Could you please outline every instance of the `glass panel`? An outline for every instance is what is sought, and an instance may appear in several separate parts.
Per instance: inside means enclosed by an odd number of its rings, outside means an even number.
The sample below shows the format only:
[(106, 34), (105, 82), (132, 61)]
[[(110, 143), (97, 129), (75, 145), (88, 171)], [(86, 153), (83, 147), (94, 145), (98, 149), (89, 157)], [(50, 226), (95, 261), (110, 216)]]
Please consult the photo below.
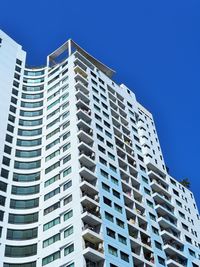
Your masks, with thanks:
[(14, 181), (23, 182), (27, 182), (36, 181), (40, 179), (40, 172), (36, 172), (38, 173), (26, 174), (22, 174), (14, 173), (13, 175), (13, 179)]
[(37, 212), (35, 213), (23, 215), (17, 214), (9, 214), (9, 217), (8, 222), (11, 224), (26, 224), (33, 223), (38, 221), (38, 214)]
[(5, 250), (5, 256), (8, 257), (26, 257), (34, 255), (36, 255), (37, 251), (37, 244), (32, 244), (34, 245), (24, 246), (10, 246), (6, 245)]

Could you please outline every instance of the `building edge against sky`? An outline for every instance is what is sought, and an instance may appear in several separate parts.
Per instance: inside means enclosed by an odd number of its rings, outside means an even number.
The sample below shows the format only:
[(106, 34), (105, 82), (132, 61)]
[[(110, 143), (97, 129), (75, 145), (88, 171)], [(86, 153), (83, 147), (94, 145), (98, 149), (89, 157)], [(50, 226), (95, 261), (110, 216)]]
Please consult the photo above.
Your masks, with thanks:
[(152, 114), (136, 101), (135, 94), (124, 85), (117, 85), (112, 79), (114, 71), (90, 55), (70, 39), (47, 57), (47, 65), (41, 68), (26, 68), (26, 55), (21, 46), (0, 30), (0, 158), (1, 166), (0, 187), (0, 265), (4, 267), (36, 267), (40, 266), (85, 267), (123, 267), (133, 266), (140, 267), (163, 266), (174, 267), (178, 266), (196, 267), (200, 266), (200, 219), (193, 194), (167, 173)]

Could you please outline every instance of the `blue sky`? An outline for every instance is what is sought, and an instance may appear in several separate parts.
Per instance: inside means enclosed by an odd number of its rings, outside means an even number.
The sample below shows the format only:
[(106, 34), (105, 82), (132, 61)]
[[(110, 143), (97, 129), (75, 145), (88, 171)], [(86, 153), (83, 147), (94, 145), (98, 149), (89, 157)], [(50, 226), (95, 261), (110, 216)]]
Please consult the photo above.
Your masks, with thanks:
[(200, 94), (200, 6), (200, 0), (170, 0), (166, 1), (158, 0), (129, 0), (125, 1), (109, 0), (94, 1), (86, 0), (66, 1), (62, 0), (24, 1), (7, 0), (1, 2), (0, 28), (22, 45), (28, 53), (28, 64), (33, 65), (41, 65), (45, 63), (47, 55), (69, 38), (73, 39), (93, 55), (106, 64), (117, 71), (115, 79), (119, 83), (124, 82), (136, 95), (138, 100), (153, 113), (166, 163), (170, 170), (170, 174), (178, 179), (188, 177), (191, 182), (191, 187), (194, 193), (199, 207), (200, 207), (200, 180), (198, 168), (200, 164), (200, 112), (199, 108)]

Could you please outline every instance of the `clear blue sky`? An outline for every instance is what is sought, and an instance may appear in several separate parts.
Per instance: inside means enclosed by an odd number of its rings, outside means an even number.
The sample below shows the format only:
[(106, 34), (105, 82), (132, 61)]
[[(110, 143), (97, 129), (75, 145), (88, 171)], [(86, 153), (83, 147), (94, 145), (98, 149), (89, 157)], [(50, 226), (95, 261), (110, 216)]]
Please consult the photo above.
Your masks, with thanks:
[(171, 175), (178, 179), (186, 177), (190, 179), (195, 196), (200, 208), (200, 177), (199, 173), (200, 159), (200, 35), (200, 0), (170, 0), (166, 1), (160, 0), (128, 0), (124, 1), (114, 0), (103, 0), (99, 1), (85, 0), (54, 0), (15, 1), (7, 0), (1, 2), (0, 28), (22, 45), (28, 53), (28, 63), (32, 65), (45, 64), (46, 56), (70, 37), (76, 41), (89, 52), (109, 66), (117, 71), (115, 80), (126, 84), (136, 95), (138, 100), (153, 113), (166, 163), (169, 167)]

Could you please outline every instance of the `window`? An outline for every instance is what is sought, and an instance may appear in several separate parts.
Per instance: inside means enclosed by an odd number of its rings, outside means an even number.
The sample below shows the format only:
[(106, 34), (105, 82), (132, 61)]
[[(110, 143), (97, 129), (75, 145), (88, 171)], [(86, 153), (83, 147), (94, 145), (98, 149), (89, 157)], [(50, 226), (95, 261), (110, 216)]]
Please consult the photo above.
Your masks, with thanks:
[(64, 205), (65, 205), (71, 202), (72, 200), (72, 195), (70, 195), (64, 199)]
[(115, 232), (109, 228), (106, 228), (107, 235), (112, 238), (115, 239)]
[(113, 215), (109, 214), (111, 213), (105, 212), (105, 218), (110, 221), (113, 222), (114, 220), (114, 219)]
[(124, 227), (124, 222), (117, 218), (116, 217), (116, 222), (119, 227), (124, 228), (125, 226)]
[(38, 231), (37, 228), (33, 228), (33, 229), (22, 230), (24, 229), (18, 230), (8, 229), (7, 232), (7, 239), (12, 240), (27, 240), (35, 238), (37, 238)]
[(13, 181), (22, 182), (29, 182), (36, 181), (40, 179), (40, 172), (36, 172), (38, 173), (27, 174), (23, 174), (13, 173)]
[(64, 254), (65, 256), (73, 252), (74, 250), (74, 244), (71, 244), (67, 246), (64, 250)]
[(64, 191), (71, 187), (72, 185), (72, 181), (71, 180), (69, 181), (66, 183), (65, 183), (63, 187)]
[(120, 199), (120, 193), (117, 191), (113, 189), (112, 192), (114, 196)]
[(11, 224), (25, 224), (34, 223), (38, 221), (38, 212), (34, 213), (28, 214), (25, 215), (17, 214), (9, 214), (8, 222)]
[(21, 107), (32, 108), (42, 107), (43, 105), (43, 101), (35, 102), (27, 102), (21, 101)]
[(156, 241), (155, 242), (156, 249), (157, 248), (161, 250), (162, 250), (162, 246), (161, 243), (160, 243)]
[(16, 150), (15, 156), (18, 157), (28, 158), (37, 157), (41, 155), (41, 149), (36, 149), (38, 150), (26, 150), (28, 151), (22, 150)]
[(106, 184), (102, 182), (102, 188), (108, 192), (110, 192), (110, 187)]
[(5, 250), (5, 256), (8, 257), (12, 257), (16, 258), (16, 257), (20, 258), (21, 257), (27, 257), (31, 256), (36, 255), (37, 251), (37, 244), (32, 244), (34, 245), (22, 246), (12, 246), (6, 245)]
[(119, 234), (118, 233), (118, 238), (119, 242), (120, 242), (126, 245), (127, 243), (127, 239), (123, 236)]
[(109, 164), (109, 168), (114, 172), (117, 172), (117, 168), (111, 164)]
[(122, 207), (115, 203), (114, 202), (114, 206), (115, 210), (119, 212), (120, 213), (122, 213)]
[(56, 260), (56, 259), (60, 258), (60, 251), (58, 251), (42, 259), (42, 266), (46, 265)]
[(38, 207), (39, 203), (39, 198), (34, 198), (36, 199), (24, 200), (17, 200), (11, 199), (10, 202), (10, 208), (15, 209), (29, 209), (33, 208)]
[(58, 138), (46, 146), (46, 150), (50, 149), (51, 148), (57, 144), (61, 143), (60, 142), (60, 138)]
[(1, 177), (6, 178), (7, 180), (9, 173), (9, 171), (3, 168), (1, 170)]
[(121, 259), (127, 262), (129, 262), (129, 255), (121, 251), (120, 250), (120, 255)]
[(109, 199), (105, 197), (103, 197), (103, 200), (105, 204), (111, 207), (112, 205), (112, 201)]
[(110, 254), (117, 257), (118, 256), (117, 249), (112, 246), (108, 245), (108, 250), (109, 254)]
[(64, 164), (71, 160), (71, 154), (67, 155), (63, 160), (63, 164)]
[(45, 158), (45, 160), (46, 162), (52, 159), (60, 154), (60, 150), (57, 150), (55, 151)]
[(158, 257), (158, 261), (161, 265), (165, 266), (165, 260), (159, 256)]
[(100, 170), (100, 174), (104, 177), (108, 179), (108, 173), (101, 169)]
[(51, 184), (60, 179), (60, 175), (58, 175), (60, 174), (56, 175), (53, 177), (49, 179), (45, 182), (45, 187), (49, 186)]
[(31, 130), (26, 130), (18, 129), (18, 135), (21, 136), (34, 136), (42, 134), (42, 130), (40, 127), (39, 129)]
[(49, 173), (50, 172), (60, 166), (60, 162), (56, 162), (56, 163), (52, 165), (46, 169), (45, 170), (45, 174)]
[(39, 192), (39, 185), (34, 185), (36, 186), (21, 187), (23, 186), (12, 186), (12, 194), (19, 195), (28, 195), (35, 194)]
[(71, 167), (68, 167), (65, 171), (64, 169), (63, 176), (64, 177), (70, 174), (72, 170)]
[(57, 188), (46, 194), (45, 193), (44, 200), (45, 201), (58, 194), (59, 192), (60, 194), (60, 188), (59, 187)]
[(118, 181), (115, 177), (111, 176), (111, 182), (116, 185), (118, 185), (119, 182)]
[(64, 238), (68, 237), (69, 235), (73, 234), (73, 226), (71, 226), (67, 228), (64, 232)]
[(51, 228), (60, 223), (60, 217), (58, 217), (49, 222), (43, 225), (43, 231), (45, 231)]
[(17, 145), (20, 146), (30, 147), (31, 146), (36, 146), (41, 145), (41, 138), (37, 139), (31, 140), (27, 140), (17, 139)]
[(49, 207), (44, 210), (44, 215), (46, 215), (52, 212), (60, 207), (60, 202), (58, 202), (53, 205)]
[(64, 221), (68, 220), (69, 219), (73, 216), (73, 210), (71, 210), (67, 211), (64, 215)]
[(44, 248), (54, 243), (59, 240), (60, 240), (60, 234), (59, 233), (55, 235), (53, 235), (53, 236), (49, 238), (44, 241), (43, 242), (43, 248)]

